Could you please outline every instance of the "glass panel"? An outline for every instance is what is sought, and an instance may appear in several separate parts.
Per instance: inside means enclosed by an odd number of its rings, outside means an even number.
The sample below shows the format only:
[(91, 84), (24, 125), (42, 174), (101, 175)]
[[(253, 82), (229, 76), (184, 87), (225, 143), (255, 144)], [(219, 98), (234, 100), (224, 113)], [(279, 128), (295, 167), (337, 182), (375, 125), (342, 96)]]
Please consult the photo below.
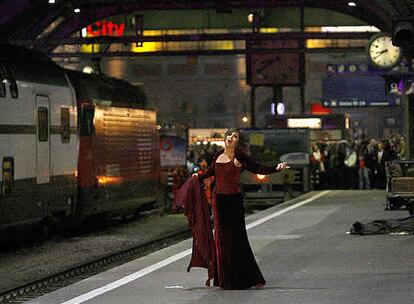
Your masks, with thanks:
[(79, 126), (80, 132), (80, 136), (92, 136), (94, 133), (94, 127), (93, 123), (94, 115), (94, 110), (95, 109), (82, 107), (80, 118), (80, 128)]
[(70, 113), (68, 108), (61, 108), (61, 139), (62, 143), (69, 143), (70, 141)]
[(2, 167), (2, 187), (1, 191), (2, 195), (5, 195), (13, 192), (14, 186), (14, 159), (11, 157), (5, 157), (3, 158)]
[(46, 107), (45, 107), (39, 107), (38, 110), (38, 136), (39, 142), (48, 142), (49, 132), (48, 110)]
[(4, 67), (0, 67), (0, 97), (5, 97), (6, 95), (6, 78), (7, 80), (5, 69)]
[(9, 67), (5, 67), (6, 77), (8, 81), (10, 86), (10, 91), (12, 99), (13, 98), (18, 98), (18, 89), (16, 81), (14, 75), (12, 71)]

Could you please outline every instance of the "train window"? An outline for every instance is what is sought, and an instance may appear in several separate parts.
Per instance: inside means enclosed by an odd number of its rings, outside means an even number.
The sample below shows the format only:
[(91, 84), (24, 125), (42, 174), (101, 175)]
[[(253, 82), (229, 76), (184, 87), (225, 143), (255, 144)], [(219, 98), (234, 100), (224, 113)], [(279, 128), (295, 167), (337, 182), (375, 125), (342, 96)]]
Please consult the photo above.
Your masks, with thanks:
[(82, 107), (81, 113), (80, 116), (80, 126), (79, 128), (80, 136), (91, 136), (95, 134), (94, 125), (94, 121), (93, 123), (94, 117), (94, 109), (92, 108)]
[(10, 93), (12, 98), (18, 98), (18, 89), (16, 80), (12, 71), (9, 67), (5, 67), (5, 69), (6, 77), (9, 83), (10, 89)]
[(70, 141), (70, 115), (69, 108), (61, 108), (61, 142), (64, 143), (69, 143)]
[(6, 97), (6, 85), (7, 79), (5, 69), (4, 67), (0, 67), (0, 82), (1, 80), (0, 87), (0, 97)]
[(14, 188), (14, 161), (13, 157), (4, 157), (2, 163), (2, 183), (1, 194), (4, 195), (8, 194), (13, 192)]
[(38, 110), (38, 138), (39, 142), (44, 142), (48, 141), (49, 133), (49, 128), (48, 109), (45, 107), (39, 107)]

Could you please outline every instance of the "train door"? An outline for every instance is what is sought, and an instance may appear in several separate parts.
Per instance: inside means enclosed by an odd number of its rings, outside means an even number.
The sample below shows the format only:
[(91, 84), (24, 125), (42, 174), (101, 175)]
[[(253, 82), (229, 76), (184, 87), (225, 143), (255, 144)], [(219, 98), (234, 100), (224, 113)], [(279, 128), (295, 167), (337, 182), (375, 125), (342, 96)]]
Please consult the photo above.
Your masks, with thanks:
[(50, 152), (51, 148), (50, 137), (50, 102), (48, 96), (36, 96), (37, 128), (37, 134), (36, 163), (36, 172), (37, 184), (44, 184), (50, 182)]

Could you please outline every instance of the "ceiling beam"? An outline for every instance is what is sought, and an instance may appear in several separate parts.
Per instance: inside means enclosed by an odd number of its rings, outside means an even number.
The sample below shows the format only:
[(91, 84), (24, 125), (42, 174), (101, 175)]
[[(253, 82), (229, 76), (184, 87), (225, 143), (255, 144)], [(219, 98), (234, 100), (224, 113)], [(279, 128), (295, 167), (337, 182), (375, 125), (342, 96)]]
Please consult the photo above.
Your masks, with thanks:
[[(193, 50), (171, 51), (144, 52), (140, 53), (126, 51), (116, 52), (110, 51), (102, 53), (92, 53), (70, 52), (56, 52), (58, 53), (51, 52), (47, 55), (53, 58), (78, 58), (76, 57), (86, 58), (117, 57), (132, 57), (175, 56), (198, 55), (232, 55), (239, 54), (246, 55), (246, 49), (235, 49), (233, 50)], [(346, 48), (323, 48), (301, 49), (282, 49), (278, 50), (278, 53), (293, 52), (316, 53), (330, 53), (335, 52), (344, 53), (348, 53), (352, 52), (357, 53), (365, 53), (365, 47), (348, 47)], [(255, 53), (269, 53), (269, 49), (255, 49)]]
[(12, 44), (29, 47), (39, 47), (45, 49), (52, 49), (61, 45), (75, 45), (98, 44), (119, 44), (143, 42), (167, 42), (178, 41), (182, 42), (199, 41), (218, 41), (229, 40), (233, 41), (244, 40), (255, 40), (259, 41), (274, 40), (281, 40), (318, 39), (345, 39), (349, 40), (368, 39), (375, 33), (369, 32), (291, 32), (269, 33), (252, 33), (229, 33), (207, 34), (193, 34), (171, 35), (145, 36), (138, 37), (136, 36), (127, 36), (117, 37), (107, 36), (84, 38), (77, 37), (61, 38), (48, 38), (29, 40), (16, 40), (10, 41)]

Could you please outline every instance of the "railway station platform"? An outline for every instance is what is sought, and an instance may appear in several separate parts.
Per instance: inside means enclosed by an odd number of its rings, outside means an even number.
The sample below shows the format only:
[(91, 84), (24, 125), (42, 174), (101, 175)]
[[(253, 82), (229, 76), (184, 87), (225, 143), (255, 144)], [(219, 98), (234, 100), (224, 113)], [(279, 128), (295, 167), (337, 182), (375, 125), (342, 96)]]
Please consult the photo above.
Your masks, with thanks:
[(40, 297), (30, 300), (29, 304), (121, 303), (125, 304), (176, 303), (316, 303), (412, 303), (414, 296), (414, 253), (414, 236), (402, 234), (361, 236), (347, 234), (354, 221), (367, 222), (378, 219), (402, 218), (408, 215), (407, 210), (391, 211), (384, 211), (384, 191), (375, 190), (357, 191), (350, 190), (336, 191), (313, 192), (247, 217), (247, 225), (249, 238), (259, 265), (267, 281), (267, 285), (263, 289), (235, 290), (222, 290), (216, 287), (205, 287), (206, 269), (192, 269), (190, 273), (186, 272), (191, 250), (191, 238), (179, 243)]

